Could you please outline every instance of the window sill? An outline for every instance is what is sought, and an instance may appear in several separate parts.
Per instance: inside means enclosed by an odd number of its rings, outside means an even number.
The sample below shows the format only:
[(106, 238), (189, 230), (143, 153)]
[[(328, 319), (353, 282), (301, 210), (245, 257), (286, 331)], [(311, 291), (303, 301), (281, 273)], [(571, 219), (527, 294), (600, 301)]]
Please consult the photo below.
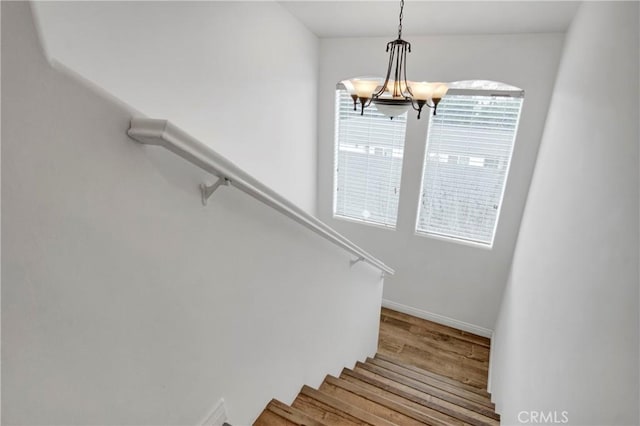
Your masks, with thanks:
[(392, 231), (396, 230), (395, 226), (379, 224), (379, 223), (365, 221), (354, 218), (333, 214), (332, 218), (335, 219), (348, 222), (365, 225), (385, 230)]
[(420, 231), (415, 231), (414, 234), (416, 236), (429, 238), (443, 241), (453, 243), (486, 250), (493, 250), (493, 243), (489, 245), (484, 243), (477, 242), (436, 234), (429, 233)]

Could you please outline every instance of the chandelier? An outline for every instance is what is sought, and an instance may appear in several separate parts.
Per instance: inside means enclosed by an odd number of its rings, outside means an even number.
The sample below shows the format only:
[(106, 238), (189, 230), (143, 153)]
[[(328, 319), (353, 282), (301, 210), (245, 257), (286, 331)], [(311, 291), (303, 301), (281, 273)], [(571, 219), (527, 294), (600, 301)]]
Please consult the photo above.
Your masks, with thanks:
[(386, 50), (389, 54), (388, 70), (384, 81), (381, 85), (380, 79), (356, 78), (349, 80), (351, 86), (349, 91), (354, 103), (354, 112), (359, 101), (361, 108), (361, 115), (365, 114), (364, 109), (374, 103), (379, 111), (392, 118), (405, 112), (412, 108), (418, 112), (417, 118), (419, 119), (424, 106), (431, 107), (436, 115), (437, 105), (448, 91), (448, 87), (445, 83), (422, 82), (412, 82), (407, 80), (406, 63), (407, 53), (411, 53), (411, 44), (402, 39), (402, 25), (404, 0), (401, 0), (399, 17), (398, 38), (387, 43)]

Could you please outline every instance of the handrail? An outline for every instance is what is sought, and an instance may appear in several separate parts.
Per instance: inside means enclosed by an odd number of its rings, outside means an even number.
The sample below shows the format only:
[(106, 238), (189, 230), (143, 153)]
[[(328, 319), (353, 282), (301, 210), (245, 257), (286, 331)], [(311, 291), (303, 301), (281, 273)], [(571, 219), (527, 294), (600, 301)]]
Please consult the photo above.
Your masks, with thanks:
[(341, 247), (385, 273), (393, 275), (395, 271), (318, 219), (303, 210), (265, 185), (213, 150), (166, 120), (145, 118), (132, 118), (128, 135), (138, 142), (150, 145), (159, 145), (216, 176), (223, 182), (235, 187), (259, 200), (306, 227), (328, 240)]

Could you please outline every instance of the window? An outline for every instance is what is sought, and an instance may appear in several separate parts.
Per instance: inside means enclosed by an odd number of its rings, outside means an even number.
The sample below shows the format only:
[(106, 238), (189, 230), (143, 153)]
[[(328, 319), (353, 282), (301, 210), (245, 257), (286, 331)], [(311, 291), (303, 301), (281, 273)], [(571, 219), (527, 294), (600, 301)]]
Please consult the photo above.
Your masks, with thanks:
[(479, 90), (452, 89), (438, 106), (437, 115), (431, 117), (428, 130), (426, 151), (423, 172), (421, 196), (416, 233), (447, 237), (492, 247), (514, 144), (523, 98), (523, 91), (490, 92)]
[(336, 91), (335, 165), (336, 169), (334, 181), (334, 217), (344, 218), (395, 228), (398, 208), (407, 113), (392, 119), (377, 111), (374, 105), (367, 108), (362, 117), (359, 110), (353, 111), (353, 101), (346, 90), (340, 89)]

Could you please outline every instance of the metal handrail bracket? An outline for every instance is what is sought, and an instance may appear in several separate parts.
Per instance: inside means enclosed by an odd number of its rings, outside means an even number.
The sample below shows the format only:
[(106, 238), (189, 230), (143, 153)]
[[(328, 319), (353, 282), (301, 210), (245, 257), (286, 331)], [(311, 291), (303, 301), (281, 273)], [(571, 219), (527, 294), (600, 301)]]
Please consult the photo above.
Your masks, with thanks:
[(306, 212), (256, 179), (224, 157), (171, 123), (167, 120), (144, 118), (132, 118), (128, 134), (134, 140), (143, 144), (161, 146), (213, 175), (217, 176), (219, 180), (211, 186), (200, 185), (202, 203), (206, 205), (208, 199), (221, 185), (230, 185), (252, 196), (340, 247), (348, 251), (364, 261), (380, 269), (383, 273), (394, 274), (394, 270), (315, 217)]

